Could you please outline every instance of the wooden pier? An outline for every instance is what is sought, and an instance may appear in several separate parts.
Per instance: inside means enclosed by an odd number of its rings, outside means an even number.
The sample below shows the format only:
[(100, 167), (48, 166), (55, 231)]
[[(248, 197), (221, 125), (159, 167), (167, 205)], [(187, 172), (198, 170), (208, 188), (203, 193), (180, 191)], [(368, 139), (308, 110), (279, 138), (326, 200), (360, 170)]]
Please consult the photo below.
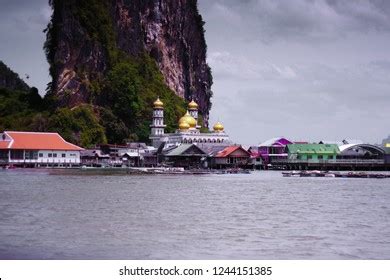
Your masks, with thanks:
[(347, 160), (343, 159), (327, 160), (309, 161), (305, 160), (276, 160), (272, 162), (272, 168), (291, 170), (320, 170), (325, 171), (329, 170), (344, 171), (390, 171), (390, 163), (387, 163), (383, 160), (370, 159), (364, 160)]

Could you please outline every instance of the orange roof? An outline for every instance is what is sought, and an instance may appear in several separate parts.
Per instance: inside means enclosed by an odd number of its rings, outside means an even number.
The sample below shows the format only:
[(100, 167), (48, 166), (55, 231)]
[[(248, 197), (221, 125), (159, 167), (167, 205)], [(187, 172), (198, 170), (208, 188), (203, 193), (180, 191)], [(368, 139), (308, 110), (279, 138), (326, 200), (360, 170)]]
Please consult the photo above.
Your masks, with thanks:
[(12, 139), (10, 149), (17, 149), (40, 150), (58, 150), (79, 151), (83, 149), (64, 140), (58, 133), (36, 132), (24, 132), (8, 131), (3, 132), (8, 135)]
[(226, 157), (230, 155), (232, 153), (239, 149), (241, 149), (246, 153), (249, 155), (250, 155), (249, 152), (248, 152), (240, 146), (229, 146), (227, 147), (221, 151), (217, 153), (216, 157)]
[(10, 143), (10, 141), (0, 141), (0, 149), (7, 149)]

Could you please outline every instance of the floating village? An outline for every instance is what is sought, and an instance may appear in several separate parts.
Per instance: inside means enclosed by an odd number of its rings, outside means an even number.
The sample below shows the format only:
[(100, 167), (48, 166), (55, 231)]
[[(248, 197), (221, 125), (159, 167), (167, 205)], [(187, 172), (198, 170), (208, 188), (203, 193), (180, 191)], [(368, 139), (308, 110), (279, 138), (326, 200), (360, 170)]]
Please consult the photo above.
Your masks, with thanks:
[[(176, 131), (172, 133), (165, 133), (164, 114), (164, 103), (158, 98), (153, 104), (153, 114), (150, 127), (150, 144), (135, 142), (130, 142), (125, 145), (107, 144), (102, 144), (90, 149), (85, 149), (65, 141), (58, 133), (42, 132), (6, 131), (0, 133), (0, 166), (5, 169), (24, 168), (77, 168), (82, 170), (95, 169), (121, 169), (138, 173), (184, 173), (193, 174), (216, 173), (247, 173), (251, 170), (283, 170), (283, 176), (346, 177), (367, 178), (371, 177), (382, 178), (390, 176), (383, 174), (368, 174), (360, 171), (390, 171), (390, 143), (385, 143), (381, 146), (368, 144), (355, 140), (343, 140), (338, 143), (334, 142), (321, 141), (317, 143), (299, 142), (283, 137), (273, 138), (254, 146), (245, 147), (231, 141), (222, 123), (218, 122), (214, 125), (212, 131), (202, 133), (198, 120), (198, 104), (193, 100), (189, 103), (187, 112), (178, 122)], [(350, 171), (342, 173), (338, 171)]]

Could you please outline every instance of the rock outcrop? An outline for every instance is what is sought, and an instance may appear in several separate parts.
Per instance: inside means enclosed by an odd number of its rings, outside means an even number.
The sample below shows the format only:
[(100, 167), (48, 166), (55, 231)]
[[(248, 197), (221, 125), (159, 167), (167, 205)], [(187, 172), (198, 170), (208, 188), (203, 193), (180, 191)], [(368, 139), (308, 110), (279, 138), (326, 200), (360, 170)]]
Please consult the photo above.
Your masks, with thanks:
[(12, 90), (28, 91), (30, 88), (19, 76), (18, 74), (14, 72), (6, 65), (1, 61), (0, 62), (0, 88), (4, 88)]
[(206, 45), (204, 37), (203, 20), (198, 11), (197, 0), (50, 0), (53, 11), (53, 16), (47, 30), (47, 40), (45, 46), (46, 53), (51, 67), (50, 72), (52, 76), (51, 93), (56, 99), (60, 106), (72, 107), (81, 103), (89, 103), (94, 102), (91, 92), (97, 87), (118, 58), (123, 55), (137, 57), (146, 54), (150, 56), (155, 60), (167, 86), (177, 95), (187, 100), (194, 99), (198, 102), (200, 111), (207, 126), (210, 107), (212, 78), (210, 69), (206, 62)]

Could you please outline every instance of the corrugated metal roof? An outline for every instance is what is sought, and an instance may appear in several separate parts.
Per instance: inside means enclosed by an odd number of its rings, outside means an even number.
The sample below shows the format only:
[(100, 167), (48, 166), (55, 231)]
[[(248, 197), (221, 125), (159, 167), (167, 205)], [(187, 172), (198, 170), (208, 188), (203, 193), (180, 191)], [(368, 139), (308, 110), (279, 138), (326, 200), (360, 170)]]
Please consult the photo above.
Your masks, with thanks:
[(206, 153), (200, 148), (194, 144), (180, 144), (179, 146), (172, 150), (168, 153), (165, 155), (170, 156), (179, 156), (183, 155), (186, 151), (192, 147), (197, 147), (195, 148), (200, 151), (199, 152), (197, 155), (206, 155)]
[(355, 144), (347, 144), (343, 145), (340, 145), (339, 148), (340, 152), (342, 152), (347, 149), (351, 148), (352, 147), (357, 145)]
[(210, 144), (204, 143), (206, 144), (198, 144), (198, 148), (199, 147), (204, 151), (210, 156), (213, 156), (224, 149), (230, 145), (220, 145)]
[(127, 143), (127, 148), (134, 149), (147, 149), (147, 145), (145, 143), (139, 142), (131, 142)]
[(250, 153), (246, 150), (240, 146), (231, 146), (227, 147), (223, 150), (217, 153), (215, 157), (220, 158), (227, 157), (234, 152), (240, 149), (249, 156), (250, 156)]
[(291, 141), (284, 137), (274, 137), (276, 138), (272, 138), (260, 144), (259, 143), (259, 147), (270, 147), (276, 145), (282, 145), (284, 144), (280, 143), (281, 140), (285, 140), (289, 142), (290, 144), (291, 142)]
[(331, 154), (340, 152), (339, 151), (339, 149), (338, 145), (334, 144), (291, 144), (287, 145), (289, 153), (293, 153), (318, 154), (327, 154), (331, 153)]
[(110, 156), (106, 154), (102, 154), (102, 152), (101, 150), (93, 149), (89, 149), (81, 151), (81, 156), (84, 157), (93, 157), (97, 156), (101, 158), (109, 158)]
[(350, 148), (355, 146), (358, 147), (365, 149), (373, 149), (379, 151), (383, 153), (384, 151), (383, 147), (378, 146), (369, 144), (348, 144), (340, 146), (339, 147), (340, 153)]
[(276, 138), (272, 138), (267, 140), (260, 144), (258, 145), (261, 147), (265, 147), (274, 145), (275, 143), (276, 142), (284, 137), (274, 137)]

